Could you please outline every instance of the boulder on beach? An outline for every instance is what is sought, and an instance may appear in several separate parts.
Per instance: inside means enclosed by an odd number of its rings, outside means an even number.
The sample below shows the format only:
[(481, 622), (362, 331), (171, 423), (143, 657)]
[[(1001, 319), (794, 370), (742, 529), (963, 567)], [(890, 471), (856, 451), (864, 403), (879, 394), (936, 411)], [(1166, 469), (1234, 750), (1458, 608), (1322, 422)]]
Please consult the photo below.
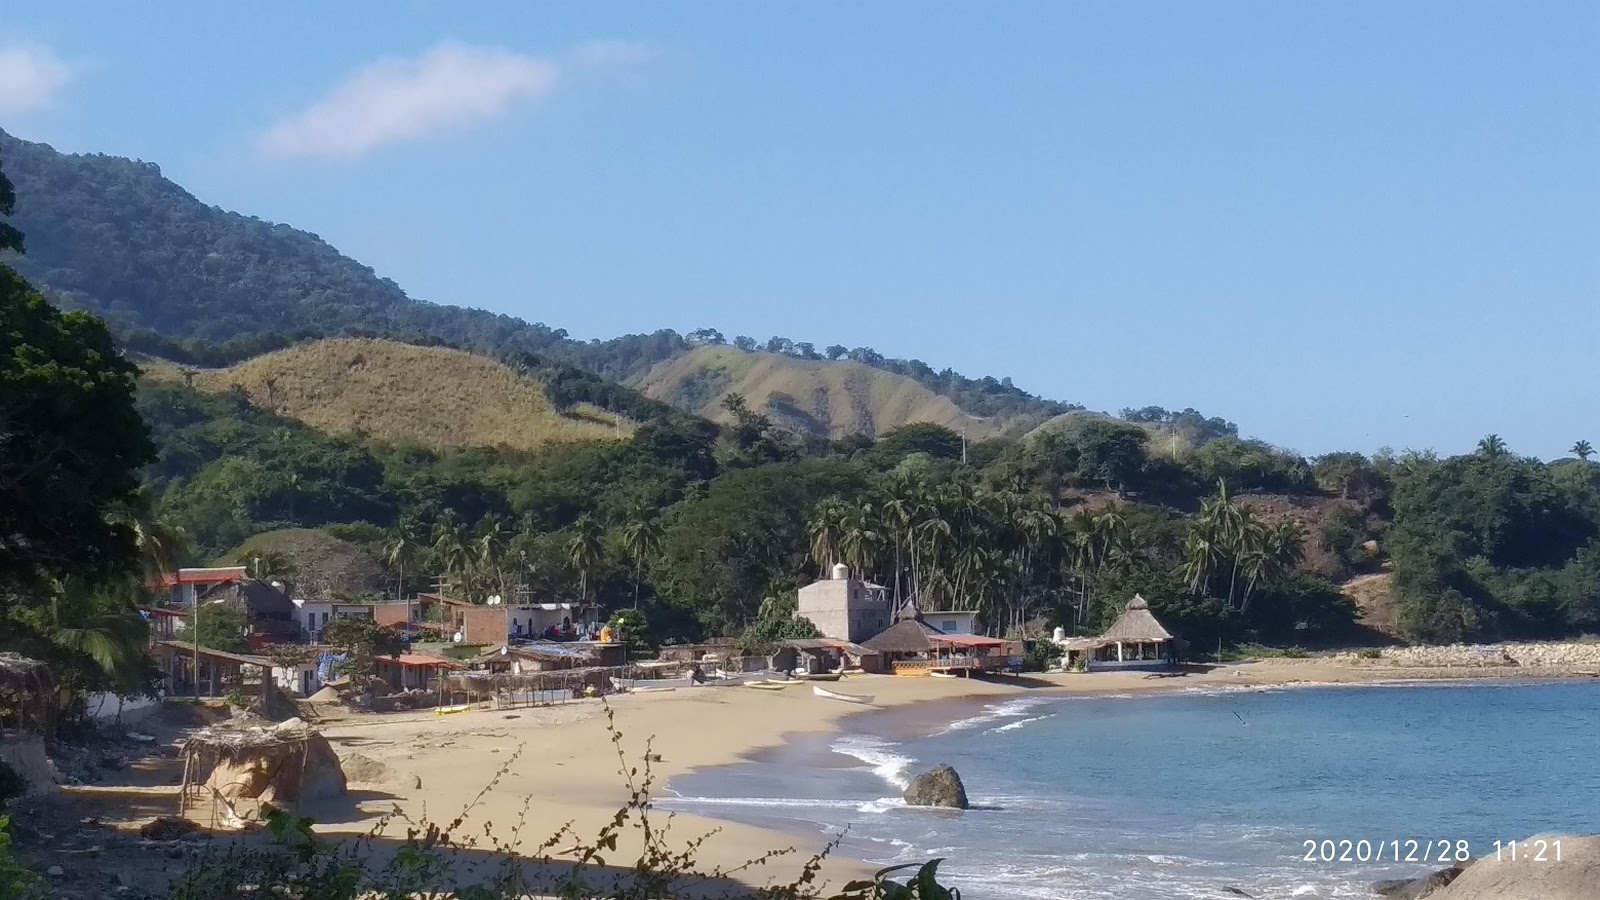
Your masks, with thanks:
[[(1516, 860), (1503, 853), (1499, 859), (1491, 851), (1474, 862), (1447, 885), (1418, 896), (1427, 900), (1593, 900), (1600, 895), (1600, 836), (1540, 835), (1519, 843)], [(1545, 849), (1543, 859), (1534, 858), (1541, 846)], [(1559, 861), (1556, 857), (1555, 842), (1559, 842)]]
[(937, 807), (961, 809), (969, 809), (969, 802), (961, 778), (950, 765), (941, 765), (914, 778), (904, 793), (904, 800), (909, 806)]

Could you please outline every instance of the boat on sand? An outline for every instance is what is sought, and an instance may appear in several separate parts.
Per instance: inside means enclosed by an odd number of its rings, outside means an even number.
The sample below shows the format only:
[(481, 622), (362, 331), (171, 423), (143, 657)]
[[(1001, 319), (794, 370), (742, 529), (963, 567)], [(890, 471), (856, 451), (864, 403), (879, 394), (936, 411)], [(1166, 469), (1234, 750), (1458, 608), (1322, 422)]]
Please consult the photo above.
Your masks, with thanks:
[(746, 687), (762, 690), (782, 690), (797, 682), (762, 681), (744, 682)]
[(827, 673), (801, 673), (794, 676), (799, 680), (818, 682), (835, 682), (841, 679), (841, 672), (829, 672)]
[(841, 693), (824, 688), (819, 685), (813, 685), (813, 691), (816, 696), (831, 699), (858, 704), (871, 704), (874, 696), (866, 695), (856, 695)]

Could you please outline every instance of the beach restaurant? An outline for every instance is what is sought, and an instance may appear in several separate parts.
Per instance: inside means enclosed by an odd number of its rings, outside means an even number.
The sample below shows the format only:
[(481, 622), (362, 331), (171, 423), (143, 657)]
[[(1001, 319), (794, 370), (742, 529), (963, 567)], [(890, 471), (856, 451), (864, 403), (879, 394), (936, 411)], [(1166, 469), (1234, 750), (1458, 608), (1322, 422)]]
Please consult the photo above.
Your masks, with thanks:
[(864, 642), (865, 649), (882, 654), (886, 670), (893, 675), (916, 676), (934, 674), (968, 674), (1003, 670), (1010, 667), (1012, 642), (978, 635), (962, 634), (946, 634), (917, 617), (904, 619)]
[(1116, 621), (1098, 638), (1077, 638), (1057, 642), (1066, 653), (1065, 665), (1071, 669), (1081, 664), (1087, 672), (1167, 668), (1177, 664), (1178, 641), (1152, 614), (1145, 599), (1137, 593)]

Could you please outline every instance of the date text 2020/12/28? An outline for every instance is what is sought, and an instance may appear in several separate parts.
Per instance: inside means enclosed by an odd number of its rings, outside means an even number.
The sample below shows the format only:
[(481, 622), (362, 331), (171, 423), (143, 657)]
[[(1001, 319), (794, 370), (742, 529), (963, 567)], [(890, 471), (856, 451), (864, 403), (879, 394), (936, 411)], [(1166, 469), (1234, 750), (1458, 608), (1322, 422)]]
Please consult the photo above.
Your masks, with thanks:
[[(1461, 839), (1399, 839), (1379, 840), (1357, 839), (1307, 839), (1302, 842), (1305, 851), (1301, 861), (1322, 863), (1341, 862), (1376, 863), (1385, 861), (1399, 863), (1464, 863), (1474, 858), (1469, 840)], [(1559, 862), (1561, 858), (1561, 841), (1535, 838), (1524, 841), (1495, 841), (1491, 850), (1497, 859)]]

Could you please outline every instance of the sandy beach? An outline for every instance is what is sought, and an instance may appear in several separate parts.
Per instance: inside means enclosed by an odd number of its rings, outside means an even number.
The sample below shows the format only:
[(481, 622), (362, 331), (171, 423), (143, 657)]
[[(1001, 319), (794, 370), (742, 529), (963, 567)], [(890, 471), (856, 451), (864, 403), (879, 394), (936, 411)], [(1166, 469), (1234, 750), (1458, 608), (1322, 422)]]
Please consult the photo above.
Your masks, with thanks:
[[(738, 686), (706, 686), (574, 702), (560, 706), (511, 710), (478, 709), (458, 714), (361, 715), (323, 726), (341, 757), (359, 753), (393, 770), (382, 784), (360, 785), (362, 800), (340, 821), (323, 818), (319, 830), (351, 833), (368, 831), (375, 817), (397, 805), (410, 816), (448, 822), (505, 767), (494, 789), (483, 795), (462, 828), (481, 835), (487, 823), (501, 836), (528, 810), (520, 850), (530, 852), (568, 821), (579, 836), (594, 836), (628, 799), (628, 789), (607, 723), (608, 708), (622, 737), (620, 746), (630, 766), (643, 766), (648, 741), (658, 798), (669, 778), (701, 768), (735, 763), (756, 750), (782, 745), (791, 734), (827, 732), (862, 707), (817, 697), (803, 684), (781, 691), (760, 691)], [(1108, 694), (1325, 684), (1373, 684), (1447, 679), (1573, 677), (1567, 670), (1429, 668), (1374, 665), (1347, 660), (1281, 659), (1212, 667), (1176, 676), (1124, 673), (1069, 674), (986, 680), (868, 677), (851, 678), (835, 688), (873, 696), (878, 709), (958, 699), (1014, 696), (1036, 691), (1051, 694)], [(674, 820), (671, 840), (677, 845), (715, 830), (697, 854), (703, 868), (733, 871), (736, 879), (757, 885), (792, 878), (811, 854), (823, 849), (820, 841), (679, 814)], [(870, 871), (865, 863), (835, 856), (824, 865), (823, 876), (833, 885)], [(638, 853), (638, 834), (625, 834), (612, 862), (631, 863)], [(774, 849), (795, 847), (796, 854), (744, 870), (737, 867)], [(575, 842), (569, 839), (556, 844), (555, 856)]]

